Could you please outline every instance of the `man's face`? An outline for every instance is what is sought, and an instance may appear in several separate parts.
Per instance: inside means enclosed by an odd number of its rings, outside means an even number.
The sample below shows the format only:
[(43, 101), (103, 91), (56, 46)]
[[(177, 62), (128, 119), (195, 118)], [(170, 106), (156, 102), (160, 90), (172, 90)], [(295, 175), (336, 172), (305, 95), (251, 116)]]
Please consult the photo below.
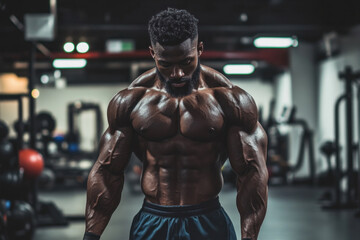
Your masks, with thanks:
[(203, 50), (203, 45), (201, 41), (198, 45), (197, 39), (192, 40), (189, 38), (180, 44), (173, 46), (163, 46), (158, 43), (150, 47), (151, 54), (155, 61), (158, 75), (168, 93), (175, 97), (185, 96), (191, 93), (193, 88), (197, 85), (199, 78), (200, 71), (199, 58)]

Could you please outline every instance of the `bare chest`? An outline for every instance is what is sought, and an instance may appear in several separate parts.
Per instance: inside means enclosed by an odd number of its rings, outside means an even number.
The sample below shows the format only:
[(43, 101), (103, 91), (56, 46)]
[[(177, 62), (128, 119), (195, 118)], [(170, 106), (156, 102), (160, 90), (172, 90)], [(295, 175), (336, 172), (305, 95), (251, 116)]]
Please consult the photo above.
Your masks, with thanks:
[(173, 137), (180, 134), (190, 139), (201, 141), (213, 141), (220, 137), (223, 131), (224, 123), (223, 113), (218, 103), (214, 97), (210, 92), (197, 92), (182, 98), (169, 98), (166, 94), (153, 91), (149, 91), (139, 102), (131, 113), (131, 119), (133, 127), (138, 134), (149, 141), (159, 141)]

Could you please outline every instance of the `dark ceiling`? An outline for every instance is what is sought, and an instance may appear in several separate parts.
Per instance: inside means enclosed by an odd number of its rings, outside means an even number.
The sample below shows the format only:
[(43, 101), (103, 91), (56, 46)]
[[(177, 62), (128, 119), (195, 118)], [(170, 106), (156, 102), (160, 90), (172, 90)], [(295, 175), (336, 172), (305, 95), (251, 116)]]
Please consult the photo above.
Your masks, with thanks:
[[(297, 36), (299, 41), (316, 42), (320, 40), (324, 34), (335, 31), (340, 34), (345, 34), (352, 27), (360, 23), (360, 1), (354, 0), (333, 1), (299, 0), (222, 0), (215, 1), (209, 0), (167, 0), (146, 1), (134, 0), (127, 1), (111, 0), (92, 1), (86, 0), (57, 0), (56, 8), (57, 20), (56, 39), (51, 42), (40, 42), (51, 54), (45, 57), (38, 50), (38, 59), (53, 58), (63, 53), (62, 47), (64, 42), (70, 38), (75, 42), (82, 40), (88, 41), (90, 45), (90, 53), (96, 53), (104, 58), (106, 39), (130, 39), (134, 40), (137, 51), (142, 51), (147, 49), (149, 42), (147, 31), (147, 23), (151, 16), (168, 7), (173, 7), (187, 9), (199, 19), (199, 38), (204, 41), (205, 49), (211, 51), (233, 52), (256, 51), (249, 40), (259, 35), (286, 36)], [(50, 2), (55, 0), (0, 0), (0, 72), (9, 71), (12, 61), (27, 60), (30, 44), (24, 40), (24, 33), (9, 19), (13, 15), (23, 24), (25, 13), (50, 13)]]

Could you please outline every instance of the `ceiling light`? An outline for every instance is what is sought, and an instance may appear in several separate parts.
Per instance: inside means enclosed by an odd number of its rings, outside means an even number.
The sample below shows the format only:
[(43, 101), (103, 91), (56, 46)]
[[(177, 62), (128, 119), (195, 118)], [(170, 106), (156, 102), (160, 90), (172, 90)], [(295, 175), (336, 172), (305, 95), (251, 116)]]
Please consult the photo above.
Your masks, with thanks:
[(73, 52), (75, 48), (74, 44), (71, 42), (66, 42), (63, 47), (64, 51), (68, 53)]
[(33, 89), (31, 92), (31, 96), (36, 99), (37, 98), (40, 96), (40, 93), (38, 89)]
[(85, 42), (81, 42), (77, 44), (76, 49), (79, 53), (84, 53), (88, 52), (89, 48), (89, 44)]
[(298, 47), (298, 43), (299, 44), (297, 39), (294, 39), (293, 42), (293, 47)]
[(129, 39), (110, 39), (106, 41), (106, 51), (110, 53), (118, 53), (126, 51), (133, 51), (135, 48), (135, 44), (133, 40)]
[(45, 74), (41, 76), (40, 79), (40, 80), (42, 84), (46, 84), (49, 83), (50, 78), (49, 77), (49, 76)]
[(61, 71), (59, 70), (55, 70), (54, 73), (54, 77), (57, 79), (61, 77)]
[(224, 73), (230, 75), (248, 75), (253, 73), (255, 69), (254, 65), (250, 64), (228, 64), (223, 67), (223, 69)]
[(288, 48), (292, 46), (296, 47), (298, 43), (296, 39), (289, 37), (259, 37), (255, 39), (254, 42), (255, 47), (260, 48)]
[(83, 68), (86, 66), (87, 62), (87, 60), (85, 59), (54, 59), (53, 64), (52, 64), (54, 68)]
[(248, 15), (245, 13), (241, 13), (239, 17), (239, 20), (242, 22), (247, 22), (248, 18)]

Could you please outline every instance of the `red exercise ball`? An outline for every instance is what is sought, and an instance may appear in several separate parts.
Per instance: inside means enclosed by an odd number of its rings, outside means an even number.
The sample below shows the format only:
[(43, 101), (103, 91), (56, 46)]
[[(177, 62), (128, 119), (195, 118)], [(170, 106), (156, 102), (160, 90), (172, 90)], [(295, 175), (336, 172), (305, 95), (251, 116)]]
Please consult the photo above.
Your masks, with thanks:
[(41, 173), (44, 167), (44, 161), (42, 155), (36, 151), (32, 149), (24, 149), (19, 151), (19, 165), (24, 171), (25, 176), (31, 178), (36, 178), (41, 175)]

